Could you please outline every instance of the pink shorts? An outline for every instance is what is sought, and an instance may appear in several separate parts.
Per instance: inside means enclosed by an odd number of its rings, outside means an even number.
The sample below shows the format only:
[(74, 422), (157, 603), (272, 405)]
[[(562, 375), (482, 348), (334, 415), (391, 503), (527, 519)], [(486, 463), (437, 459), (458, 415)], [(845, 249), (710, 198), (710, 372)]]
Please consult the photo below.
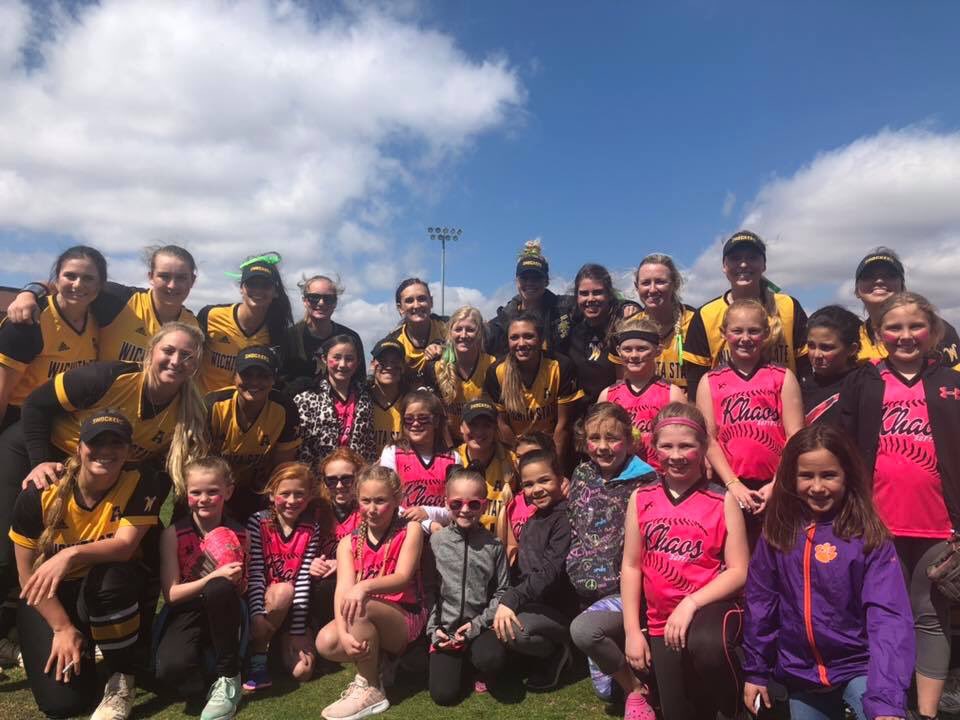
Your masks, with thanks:
[(428, 610), (425, 608), (421, 609), (419, 613), (416, 614), (401, 608), (403, 613), (407, 628), (407, 640), (408, 644), (417, 639), (423, 631), (428, 617)]

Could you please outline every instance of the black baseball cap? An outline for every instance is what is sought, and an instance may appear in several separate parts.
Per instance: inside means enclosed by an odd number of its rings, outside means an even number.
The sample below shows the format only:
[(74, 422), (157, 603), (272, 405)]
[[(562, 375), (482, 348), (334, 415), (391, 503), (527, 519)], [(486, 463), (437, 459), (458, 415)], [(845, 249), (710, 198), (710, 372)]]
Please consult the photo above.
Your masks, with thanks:
[(392, 350), (398, 352), (402, 358), (405, 358), (405, 350), (403, 345), (397, 340), (390, 338), (384, 338), (377, 342), (373, 348), (371, 354), (373, 358), (377, 358), (385, 352)]
[(106, 409), (96, 412), (81, 423), (79, 438), (83, 443), (88, 444), (101, 435), (108, 432), (116, 434), (126, 443), (131, 443), (133, 433), (132, 426), (126, 417), (118, 411), (110, 409)]
[(475, 419), (479, 417), (487, 417), (496, 421), (498, 414), (497, 410), (492, 402), (484, 398), (479, 398), (467, 402), (462, 406), (461, 415), (462, 420), (468, 424)]
[(248, 368), (257, 367), (263, 369), (274, 375), (277, 374), (279, 365), (277, 357), (273, 349), (267, 346), (252, 346), (243, 349), (236, 355), (236, 369), (239, 374)]
[(857, 267), (854, 279), (859, 280), (863, 274), (870, 266), (880, 264), (891, 268), (902, 282), (905, 278), (904, 268), (901, 261), (894, 255), (879, 250), (879, 252), (870, 253), (861, 260)]
[(516, 276), (518, 277), (526, 273), (533, 273), (548, 277), (549, 273), (548, 263), (546, 259), (541, 256), (532, 255), (521, 257), (516, 266)]
[(750, 231), (742, 230), (733, 234), (723, 245), (722, 255), (724, 258), (734, 251), (744, 247), (749, 247), (753, 249), (765, 258), (766, 256), (766, 246), (762, 239), (756, 234)]
[(271, 265), (265, 262), (255, 262), (243, 267), (240, 283), (244, 284), (249, 280), (256, 277), (266, 279), (273, 283), (275, 279), (274, 269)]

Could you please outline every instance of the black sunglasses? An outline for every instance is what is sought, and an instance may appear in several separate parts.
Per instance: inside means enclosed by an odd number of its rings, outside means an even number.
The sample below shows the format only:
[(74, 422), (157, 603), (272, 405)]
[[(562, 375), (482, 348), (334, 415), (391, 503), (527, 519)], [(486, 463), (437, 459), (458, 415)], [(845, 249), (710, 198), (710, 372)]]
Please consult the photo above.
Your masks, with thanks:
[(325, 483), (329, 488), (333, 489), (341, 484), (346, 487), (350, 485), (354, 482), (355, 476), (354, 474), (346, 474), (342, 475), (325, 475), (323, 479)]
[(303, 297), (310, 305), (314, 306), (318, 305), (322, 302), (326, 304), (336, 304), (337, 300), (337, 294), (305, 293)]

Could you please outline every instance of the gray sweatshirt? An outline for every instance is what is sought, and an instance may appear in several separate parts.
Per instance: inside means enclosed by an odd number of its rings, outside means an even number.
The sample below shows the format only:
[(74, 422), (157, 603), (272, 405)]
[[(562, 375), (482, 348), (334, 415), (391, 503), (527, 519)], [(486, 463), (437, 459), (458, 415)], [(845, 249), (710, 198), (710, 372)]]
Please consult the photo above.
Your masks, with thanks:
[(428, 619), (427, 630), (431, 642), (436, 641), (435, 631), (440, 627), (451, 636), (460, 625), (470, 620), (471, 626), (466, 638), (472, 639), (491, 626), (500, 598), (509, 586), (509, 575), (504, 547), (500, 541), (484, 528), (478, 527), (464, 531), (454, 523), (429, 537), (440, 581), (436, 604)]

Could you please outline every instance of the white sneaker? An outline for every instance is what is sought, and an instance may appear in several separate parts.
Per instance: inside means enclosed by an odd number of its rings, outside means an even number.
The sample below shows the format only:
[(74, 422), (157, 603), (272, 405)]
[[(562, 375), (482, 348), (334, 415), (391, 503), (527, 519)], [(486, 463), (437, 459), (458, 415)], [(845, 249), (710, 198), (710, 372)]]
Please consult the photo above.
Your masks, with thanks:
[(388, 709), (390, 705), (388, 700), (381, 689), (370, 686), (364, 678), (358, 674), (353, 681), (341, 695), (340, 699), (323, 709), (320, 715), (327, 720), (356, 720), (372, 715), (381, 713)]
[(127, 720), (132, 712), (135, 698), (135, 680), (133, 675), (119, 673), (115, 673), (108, 679), (102, 700), (90, 718), (90, 720)]
[(7, 638), (0, 638), (0, 667), (4, 668), (8, 667), (23, 666), (22, 656), (20, 650), (19, 644), (15, 641)]

